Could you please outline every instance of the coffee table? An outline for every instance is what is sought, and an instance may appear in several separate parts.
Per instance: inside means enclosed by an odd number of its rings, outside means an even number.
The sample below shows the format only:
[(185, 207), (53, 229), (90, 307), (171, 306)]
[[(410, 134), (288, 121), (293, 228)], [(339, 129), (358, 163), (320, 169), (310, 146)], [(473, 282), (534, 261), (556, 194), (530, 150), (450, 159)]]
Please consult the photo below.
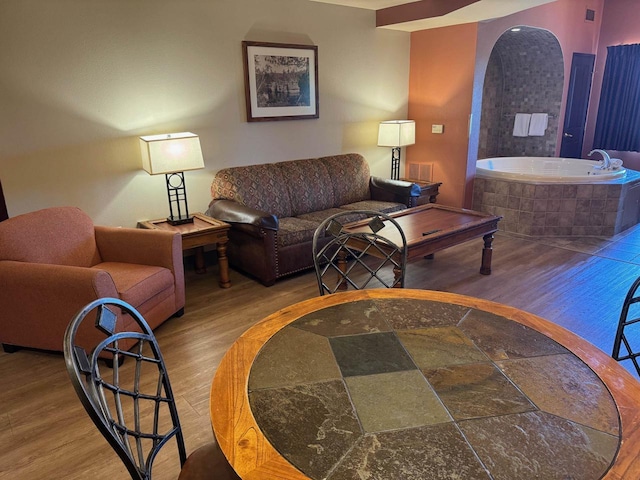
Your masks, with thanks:
[[(484, 275), (491, 275), (492, 247), (493, 235), (498, 229), (498, 222), (502, 217), (471, 210), (435, 204), (427, 204), (398, 212), (390, 215), (398, 222), (405, 234), (407, 242), (407, 258), (411, 259), (420, 256), (430, 256), (439, 251), (465, 242), (481, 236), (484, 240), (480, 273)], [(367, 232), (369, 219), (345, 225), (345, 230)], [(394, 228), (385, 227), (377, 233), (399, 244), (400, 239)], [(359, 246), (349, 244), (355, 248)]]

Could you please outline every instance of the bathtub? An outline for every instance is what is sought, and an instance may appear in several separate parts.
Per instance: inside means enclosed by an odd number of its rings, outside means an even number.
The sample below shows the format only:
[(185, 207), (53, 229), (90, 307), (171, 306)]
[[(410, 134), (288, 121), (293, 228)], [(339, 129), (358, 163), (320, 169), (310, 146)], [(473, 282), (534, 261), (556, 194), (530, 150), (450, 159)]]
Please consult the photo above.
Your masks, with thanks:
[(603, 182), (612, 179), (624, 178), (626, 174), (626, 169), (622, 167), (614, 170), (601, 170), (596, 167), (600, 165), (599, 161), (579, 159), (546, 157), (495, 157), (476, 161), (476, 174), (481, 177), (488, 178), (497, 178), (506, 180), (527, 181), (538, 183), (570, 183)]
[(499, 226), (499, 230), (530, 236), (612, 236), (636, 224), (640, 215), (638, 200), (640, 189), (640, 173), (630, 169), (602, 170), (598, 169), (600, 162), (591, 160), (539, 157), (500, 157), (480, 160), (476, 162), (476, 173), (473, 190), (473, 209), (479, 211), (502, 216)]

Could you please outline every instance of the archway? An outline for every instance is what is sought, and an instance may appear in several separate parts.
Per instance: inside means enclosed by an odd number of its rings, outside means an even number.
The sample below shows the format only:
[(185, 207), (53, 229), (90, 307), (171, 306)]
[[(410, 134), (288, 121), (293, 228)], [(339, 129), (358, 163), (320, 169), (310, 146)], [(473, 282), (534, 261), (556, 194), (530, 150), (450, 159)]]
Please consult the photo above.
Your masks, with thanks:
[[(564, 80), (564, 64), (561, 47), (556, 37), (547, 30), (525, 26), (518, 26), (504, 32), (492, 49), (484, 79), (478, 153), (477, 159), (501, 156), (555, 156), (556, 150)], [(513, 137), (513, 128), (516, 113), (548, 113), (548, 125), (544, 136)]]

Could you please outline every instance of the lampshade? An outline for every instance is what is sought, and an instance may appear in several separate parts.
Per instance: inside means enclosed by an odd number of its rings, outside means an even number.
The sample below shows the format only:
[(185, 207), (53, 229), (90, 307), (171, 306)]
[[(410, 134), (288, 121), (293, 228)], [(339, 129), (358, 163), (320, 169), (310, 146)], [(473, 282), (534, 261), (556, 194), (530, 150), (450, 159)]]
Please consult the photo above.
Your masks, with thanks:
[(378, 146), (395, 147), (400, 147), (415, 144), (415, 122), (412, 120), (394, 120), (392, 121), (385, 121), (380, 123), (379, 127), (378, 142)]
[(140, 136), (140, 145), (142, 157), (143, 169), (152, 175), (179, 172), (204, 168), (203, 156), (198, 135), (188, 132), (146, 136)]

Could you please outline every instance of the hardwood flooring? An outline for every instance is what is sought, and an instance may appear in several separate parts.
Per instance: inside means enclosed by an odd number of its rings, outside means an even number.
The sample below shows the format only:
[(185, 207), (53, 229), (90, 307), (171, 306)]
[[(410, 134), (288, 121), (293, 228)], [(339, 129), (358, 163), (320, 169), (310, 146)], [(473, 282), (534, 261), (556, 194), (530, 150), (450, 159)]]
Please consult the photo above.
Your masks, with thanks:
[[(636, 227), (612, 238), (548, 239), (534, 240), (498, 233), (494, 242), (492, 276), (479, 275), (482, 240), (472, 241), (438, 253), (433, 260), (415, 259), (408, 266), (406, 287), (446, 291), (474, 296), (514, 306), (548, 319), (575, 332), (609, 354), (622, 302), (630, 285), (640, 274), (640, 228)], [(126, 470), (86, 415), (68, 379), (62, 355), (23, 350), (11, 354), (0, 352), (0, 479), (40, 480), (65, 479), (127, 479)], [(180, 400), (178, 406), (189, 452), (212, 439), (208, 405), (210, 384), (217, 366), (226, 350), (241, 333), (260, 319), (281, 308), (318, 294), (313, 271), (280, 281), (269, 289), (231, 269), (231, 289), (219, 289), (215, 262), (204, 275), (196, 275), (188, 257), (186, 263), (187, 302), (185, 316), (167, 321), (156, 332), (167, 363), (174, 392)], [(179, 468), (177, 461), (162, 457), (156, 467), (154, 480), (176, 479)]]

